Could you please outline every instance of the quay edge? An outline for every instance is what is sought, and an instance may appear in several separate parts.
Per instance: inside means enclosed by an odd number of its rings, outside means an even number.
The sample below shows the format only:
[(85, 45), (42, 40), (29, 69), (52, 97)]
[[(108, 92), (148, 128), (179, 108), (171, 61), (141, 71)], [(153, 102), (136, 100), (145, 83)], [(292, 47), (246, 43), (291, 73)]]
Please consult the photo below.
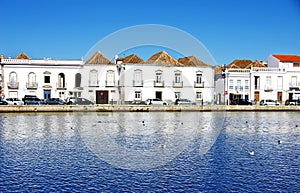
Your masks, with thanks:
[(201, 106), (172, 106), (174, 105), (166, 106), (158, 106), (136, 105), (96, 105), (88, 106), (82, 105), (84, 106), (72, 105), (46, 105), (38, 106), (34, 105), (14, 106), (0, 106), (0, 113), (8, 113), (31, 112), (179, 112), (192, 111), (197, 112), (197, 111), (201, 112), (210, 111), (300, 111), (300, 106), (241, 106), (235, 105), (227, 106), (223, 105)]

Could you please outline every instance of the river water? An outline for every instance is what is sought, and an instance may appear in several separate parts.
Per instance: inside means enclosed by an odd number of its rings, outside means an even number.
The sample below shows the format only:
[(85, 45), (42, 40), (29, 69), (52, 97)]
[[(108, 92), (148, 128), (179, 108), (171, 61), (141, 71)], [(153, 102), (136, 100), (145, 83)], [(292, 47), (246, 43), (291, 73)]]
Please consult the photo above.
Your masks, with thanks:
[(91, 112), (89, 113), (52, 113), (0, 114), (0, 192), (300, 192), (300, 112), (138, 112), (123, 112), (101, 113)]

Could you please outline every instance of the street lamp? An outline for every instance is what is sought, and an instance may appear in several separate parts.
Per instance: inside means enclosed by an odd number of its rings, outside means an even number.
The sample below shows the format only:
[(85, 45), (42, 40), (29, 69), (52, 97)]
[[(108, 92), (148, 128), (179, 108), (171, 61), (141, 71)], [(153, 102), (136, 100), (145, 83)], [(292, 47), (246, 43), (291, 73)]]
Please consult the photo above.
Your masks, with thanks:
[(226, 105), (226, 94), (227, 94), (225, 89), (226, 85), (226, 66), (224, 63), (222, 70), (222, 78), (224, 81), (224, 94), (223, 92), (224, 98), (224, 105)]

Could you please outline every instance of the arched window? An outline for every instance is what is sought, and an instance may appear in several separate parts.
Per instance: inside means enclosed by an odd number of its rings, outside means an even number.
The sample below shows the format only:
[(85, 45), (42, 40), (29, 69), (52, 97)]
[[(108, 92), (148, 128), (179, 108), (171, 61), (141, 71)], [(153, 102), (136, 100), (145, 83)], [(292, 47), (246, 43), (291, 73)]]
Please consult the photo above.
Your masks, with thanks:
[(28, 75), (28, 79), (27, 88), (36, 88), (37, 87), (36, 78), (36, 74), (34, 72), (30, 72)]
[(17, 73), (16, 72), (12, 72), (9, 74), (9, 78), (8, 87), (11, 88), (18, 88), (18, 82)]
[(76, 73), (75, 78), (75, 87), (78, 87), (76, 88), (81, 87), (81, 74), (80, 73)]
[(65, 77), (64, 73), (59, 73), (58, 78), (58, 88), (65, 88)]
[(90, 71), (89, 76), (89, 86), (93, 87), (97, 87), (98, 85), (98, 71), (94, 69)]
[(143, 86), (143, 74), (142, 70), (138, 69), (134, 71), (134, 78), (133, 83), (134, 81), (134, 86)]

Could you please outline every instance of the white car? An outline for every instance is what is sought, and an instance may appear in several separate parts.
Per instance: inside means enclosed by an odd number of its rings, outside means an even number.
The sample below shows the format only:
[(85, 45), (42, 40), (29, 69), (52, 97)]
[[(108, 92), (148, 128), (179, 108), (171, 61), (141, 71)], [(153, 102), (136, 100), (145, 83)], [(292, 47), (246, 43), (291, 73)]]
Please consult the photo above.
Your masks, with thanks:
[(147, 105), (167, 105), (169, 104), (165, 101), (161, 101), (163, 100), (156, 98), (154, 99), (147, 99), (146, 102)]
[(7, 98), (5, 99), (9, 105), (24, 105), (24, 103), (21, 99), (17, 98)]
[(278, 101), (270, 99), (265, 99), (260, 101), (260, 105), (267, 106), (279, 106), (280, 105)]

